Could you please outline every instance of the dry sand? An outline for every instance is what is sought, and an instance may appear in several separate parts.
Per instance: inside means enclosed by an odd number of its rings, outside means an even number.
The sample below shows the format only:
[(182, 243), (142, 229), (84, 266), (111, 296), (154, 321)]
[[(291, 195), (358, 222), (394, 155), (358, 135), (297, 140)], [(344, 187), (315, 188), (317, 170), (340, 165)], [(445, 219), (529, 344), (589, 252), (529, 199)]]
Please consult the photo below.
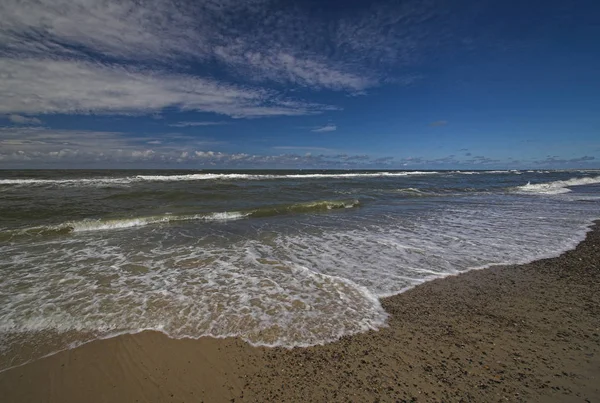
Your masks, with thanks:
[(519, 266), (497, 267), (432, 281), (400, 295), (384, 299), (381, 303), (391, 315), (388, 328), (345, 338), (327, 345), (294, 350), (255, 348), (235, 339), (172, 340), (159, 333), (147, 332), (94, 342), (0, 373), (0, 402), (99, 402), (344, 401), (364, 402), (383, 401), (493, 401), (600, 402), (600, 229), (598, 225), (577, 248), (558, 257)]

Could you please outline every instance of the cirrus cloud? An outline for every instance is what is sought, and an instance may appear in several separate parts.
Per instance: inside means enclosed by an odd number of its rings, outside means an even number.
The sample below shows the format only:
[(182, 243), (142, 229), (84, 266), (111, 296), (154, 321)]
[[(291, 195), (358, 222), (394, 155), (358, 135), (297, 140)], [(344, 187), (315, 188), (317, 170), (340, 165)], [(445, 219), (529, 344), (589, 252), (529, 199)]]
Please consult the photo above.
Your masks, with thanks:
[(215, 126), (224, 125), (228, 123), (226, 122), (204, 121), (181, 121), (183, 122), (178, 122), (170, 124), (169, 125), (169, 126), (174, 127), (188, 127), (209, 126)]
[(361, 6), (354, 12), (345, 12), (332, 19), (324, 12), (314, 13), (311, 8), (276, 0), (200, 0), (192, 2), (180, 2), (173, 0), (148, 0), (141, 2), (133, 0), (5, 0), (0, 3), (0, 56), (11, 58), (52, 58), (155, 64), (165, 67), (188, 68), (191, 63), (214, 64), (246, 82), (270, 82), (291, 84), (316, 89), (357, 92), (395, 78), (377, 66), (405, 65), (415, 61), (419, 46), (428, 41), (426, 20), (437, 12), (433, 4), (414, 1), (406, 2), (400, 7), (378, 4)]
[(42, 114), (47, 113), (106, 113), (121, 114), (148, 113), (170, 107), (193, 111), (210, 112), (238, 118), (276, 116), (293, 116), (313, 114), (332, 109), (329, 106), (282, 99), (276, 92), (258, 88), (225, 84), (212, 80), (184, 74), (177, 74), (139, 68), (71, 60), (0, 59), (0, 92), (9, 96), (0, 97), (0, 113)]
[(337, 130), (337, 126), (335, 124), (331, 124), (331, 123), (323, 126), (317, 127), (312, 129), (311, 132), (321, 133), (324, 132), (332, 132)]

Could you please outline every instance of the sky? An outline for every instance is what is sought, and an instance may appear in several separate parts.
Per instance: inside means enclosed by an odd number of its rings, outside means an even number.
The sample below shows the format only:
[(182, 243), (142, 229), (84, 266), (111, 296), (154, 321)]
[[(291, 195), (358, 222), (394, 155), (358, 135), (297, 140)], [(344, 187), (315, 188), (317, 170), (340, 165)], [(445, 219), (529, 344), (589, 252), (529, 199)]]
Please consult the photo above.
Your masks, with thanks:
[(585, 0), (501, 0), (423, 0), (419, 1), (291, 0), (1, 0), (0, 5), (0, 168), (126, 168), (213, 169), (217, 168), (420, 169), (542, 169), (600, 168), (600, 2)]

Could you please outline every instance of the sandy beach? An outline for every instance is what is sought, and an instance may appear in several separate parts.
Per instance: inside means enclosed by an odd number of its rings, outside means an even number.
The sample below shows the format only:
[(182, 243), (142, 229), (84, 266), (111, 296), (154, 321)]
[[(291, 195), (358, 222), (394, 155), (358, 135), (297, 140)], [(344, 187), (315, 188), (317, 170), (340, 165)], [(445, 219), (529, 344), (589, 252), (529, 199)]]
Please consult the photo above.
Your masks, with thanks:
[(386, 328), (344, 338), (334, 343), (309, 348), (281, 349), (255, 348), (238, 339), (173, 340), (160, 333), (148, 332), (92, 342), (0, 373), (0, 401), (5, 402), (164, 402), (315, 401), (478, 401), (596, 402), (600, 400), (600, 229), (598, 223), (577, 248), (558, 257), (518, 266), (494, 267), (428, 282), (402, 294), (381, 300), (390, 317)]

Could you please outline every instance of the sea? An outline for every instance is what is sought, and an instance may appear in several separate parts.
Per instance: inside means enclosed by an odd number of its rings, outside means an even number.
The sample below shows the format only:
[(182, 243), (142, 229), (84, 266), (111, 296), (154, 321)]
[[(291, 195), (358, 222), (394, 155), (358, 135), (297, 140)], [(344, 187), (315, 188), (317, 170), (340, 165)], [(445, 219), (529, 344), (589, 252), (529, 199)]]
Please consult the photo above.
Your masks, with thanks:
[(399, 293), (430, 280), (499, 264), (519, 264), (559, 255), (581, 243), (594, 220), (600, 218), (600, 170), (422, 171), (324, 171), (294, 170), (240, 171), (27, 170), (0, 172), (0, 371), (94, 340), (147, 330), (160, 331), (173, 338), (238, 337), (254, 345), (291, 347), (321, 344), (349, 335), (386, 326), (387, 315), (378, 299)]

